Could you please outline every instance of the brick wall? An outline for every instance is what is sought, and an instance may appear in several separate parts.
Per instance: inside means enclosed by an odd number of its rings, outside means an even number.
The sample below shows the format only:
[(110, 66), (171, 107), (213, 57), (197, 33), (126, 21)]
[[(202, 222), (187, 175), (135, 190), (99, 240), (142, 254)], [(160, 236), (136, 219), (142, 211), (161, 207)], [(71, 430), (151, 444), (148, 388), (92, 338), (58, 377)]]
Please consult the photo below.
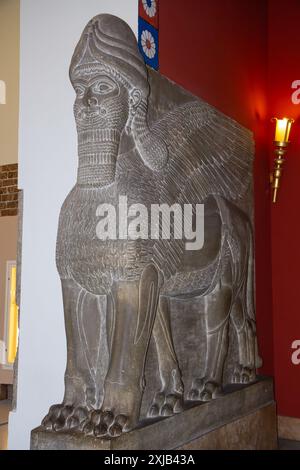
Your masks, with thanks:
[(10, 164), (8, 165), (0, 166), (0, 217), (7, 216), (14, 216), (18, 214), (18, 164)]

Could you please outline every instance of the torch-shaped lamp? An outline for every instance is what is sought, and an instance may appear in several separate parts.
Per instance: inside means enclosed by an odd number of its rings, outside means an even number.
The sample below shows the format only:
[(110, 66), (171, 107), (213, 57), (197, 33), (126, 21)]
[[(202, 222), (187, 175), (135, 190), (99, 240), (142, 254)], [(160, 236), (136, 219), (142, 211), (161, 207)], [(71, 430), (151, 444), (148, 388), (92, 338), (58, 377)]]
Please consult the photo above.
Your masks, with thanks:
[(280, 181), (282, 173), (282, 167), (285, 160), (283, 158), (286, 153), (289, 142), (289, 137), (292, 124), (294, 121), (293, 119), (285, 118), (282, 119), (275, 118), (271, 119), (276, 122), (275, 136), (274, 145), (275, 149), (274, 151), (275, 155), (274, 164), (274, 169), (271, 175), (271, 181), (273, 192), (273, 203), (275, 203), (277, 199), (278, 190), (280, 185)]

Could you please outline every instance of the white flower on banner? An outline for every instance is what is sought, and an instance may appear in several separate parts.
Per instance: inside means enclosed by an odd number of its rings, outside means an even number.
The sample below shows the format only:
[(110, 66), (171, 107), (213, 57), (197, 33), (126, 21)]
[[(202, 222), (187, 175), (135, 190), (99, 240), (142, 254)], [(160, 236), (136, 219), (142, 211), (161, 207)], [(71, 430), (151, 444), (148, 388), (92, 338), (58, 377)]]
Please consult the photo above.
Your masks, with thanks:
[(146, 30), (145, 29), (142, 33), (141, 38), (141, 43), (143, 50), (145, 54), (148, 58), (153, 59), (156, 53), (156, 45), (153, 36), (150, 31)]
[(152, 18), (156, 15), (157, 9), (157, 7), (156, 0), (142, 0), (142, 3), (145, 11), (147, 15), (151, 18)]

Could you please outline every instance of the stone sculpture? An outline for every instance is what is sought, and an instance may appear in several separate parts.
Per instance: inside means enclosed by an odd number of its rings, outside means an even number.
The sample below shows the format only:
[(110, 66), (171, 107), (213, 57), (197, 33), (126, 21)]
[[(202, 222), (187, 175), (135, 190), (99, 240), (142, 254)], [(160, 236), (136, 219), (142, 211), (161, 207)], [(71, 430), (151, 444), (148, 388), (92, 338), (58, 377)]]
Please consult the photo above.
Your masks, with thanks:
[[(77, 432), (100, 437), (112, 438), (137, 426), (141, 418), (165, 417), (182, 411), (185, 401), (206, 401), (221, 396), (223, 383), (247, 383), (255, 380), (260, 361), (257, 349), (253, 294), (252, 177), (253, 143), (251, 133), (209, 105), (145, 66), (132, 31), (122, 19), (109, 15), (99, 15), (88, 23), (75, 50), (70, 67), (70, 78), (76, 93), (74, 110), (77, 127), (79, 160), (77, 183), (64, 202), (60, 216), (57, 246), (57, 264), (62, 286), (67, 342), (67, 364), (65, 376), (65, 394), (62, 404), (52, 406), (42, 424), (46, 430)], [(118, 206), (120, 196), (126, 196), (128, 205), (142, 204), (150, 211), (152, 204), (205, 204), (205, 235), (203, 249), (191, 251), (185, 249), (186, 239), (141, 238), (137, 240), (121, 238), (102, 240), (97, 236), (98, 208), (102, 203)], [(191, 376), (191, 333), (187, 333), (189, 315), (183, 310), (196, 311), (203, 326), (193, 332), (194, 354), (200, 351), (203, 366), (199, 376)], [(145, 383), (145, 368), (155, 344), (157, 358), (153, 359)], [(153, 394), (146, 404), (147, 389)], [(153, 390), (155, 380), (159, 382), (157, 391)]]

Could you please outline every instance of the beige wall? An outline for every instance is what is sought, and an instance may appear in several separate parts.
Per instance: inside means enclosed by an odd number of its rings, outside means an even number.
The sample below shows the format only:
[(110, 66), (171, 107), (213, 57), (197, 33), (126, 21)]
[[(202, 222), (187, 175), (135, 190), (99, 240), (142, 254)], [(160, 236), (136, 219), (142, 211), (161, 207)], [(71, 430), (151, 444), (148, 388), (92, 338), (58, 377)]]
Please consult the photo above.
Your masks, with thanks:
[(6, 82), (6, 105), (0, 105), (0, 165), (11, 163), (17, 163), (18, 157), (18, 121), (19, 99), (19, 4), (19, 0), (0, 0), (0, 79)]

